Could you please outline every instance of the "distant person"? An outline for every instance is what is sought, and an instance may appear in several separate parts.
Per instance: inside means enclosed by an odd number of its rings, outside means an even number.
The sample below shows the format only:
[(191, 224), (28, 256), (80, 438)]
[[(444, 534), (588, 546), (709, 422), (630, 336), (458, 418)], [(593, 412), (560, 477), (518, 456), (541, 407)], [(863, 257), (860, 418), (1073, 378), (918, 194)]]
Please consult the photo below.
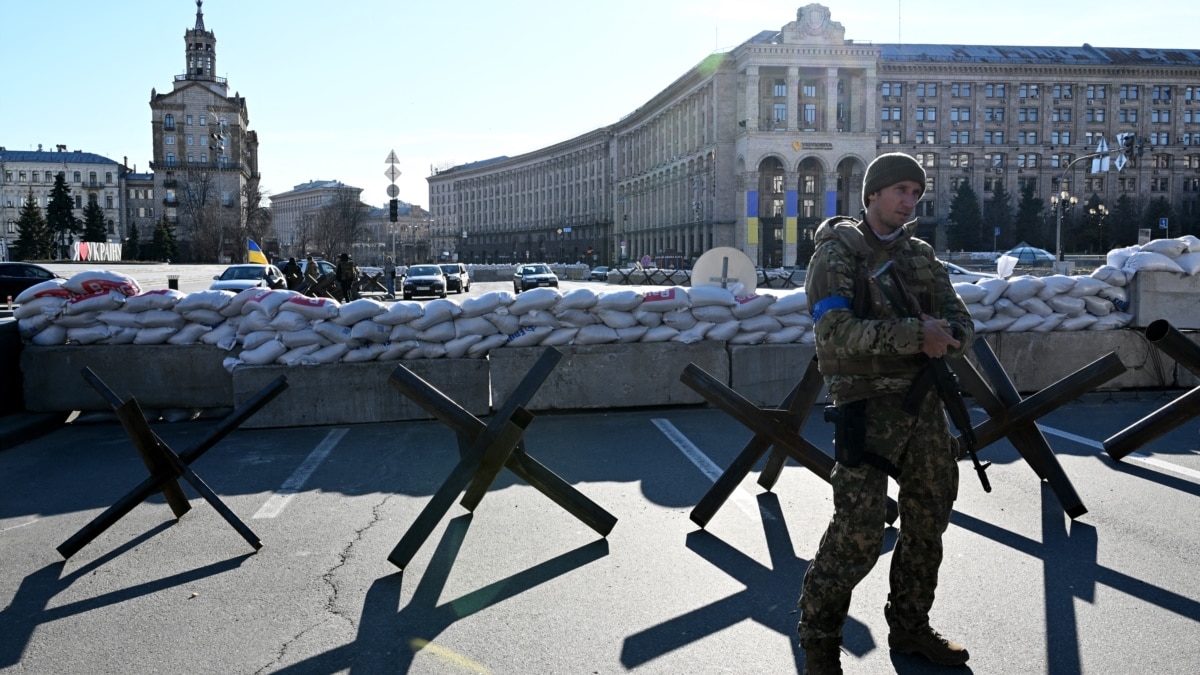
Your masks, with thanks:
[(383, 266), (383, 271), (388, 298), (395, 299), (395, 283), (397, 268), (393, 260), (392, 256), (388, 255), (385, 259)]
[(313, 256), (310, 254), (306, 257), (303, 272), (303, 278), (301, 290), (305, 294), (311, 296), (315, 295), (315, 288), (320, 276), (320, 270), (318, 265)]
[(358, 298), (354, 288), (359, 275), (359, 270), (349, 254), (344, 252), (340, 254), (338, 262), (336, 266), (336, 277), (343, 294), (343, 301), (348, 302)]
[(283, 266), (282, 270), (289, 290), (293, 290), (301, 283), (303, 275), (301, 268), (295, 257), (290, 257), (287, 263)]

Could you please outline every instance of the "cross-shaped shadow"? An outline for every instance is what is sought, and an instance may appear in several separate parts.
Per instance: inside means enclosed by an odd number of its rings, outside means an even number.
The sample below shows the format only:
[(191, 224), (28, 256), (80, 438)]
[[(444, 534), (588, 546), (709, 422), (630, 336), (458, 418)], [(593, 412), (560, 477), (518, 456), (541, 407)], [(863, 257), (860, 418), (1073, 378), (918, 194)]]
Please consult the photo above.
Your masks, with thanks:
[(465, 514), (451, 520), (408, 604), (398, 609), (402, 587), (403, 571), (379, 578), (369, 588), (365, 597), (357, 635), (354, 641), (275, 671), (279, 673), (360, 673), (364, 674), (408, 672), (412, 667), (416, 654), (423, 649), (431, 649), (436, 656), (459, 664), (465, 671), (484, 670), (465, 657), (442, 650), (433, 642), (438, 635), (459, 620), (486, 609), (606, 556), (608, 552), (608, 540), (597, 540), (471, 592), (439, 604), (439, 599), (467, 532), (472, 516)]

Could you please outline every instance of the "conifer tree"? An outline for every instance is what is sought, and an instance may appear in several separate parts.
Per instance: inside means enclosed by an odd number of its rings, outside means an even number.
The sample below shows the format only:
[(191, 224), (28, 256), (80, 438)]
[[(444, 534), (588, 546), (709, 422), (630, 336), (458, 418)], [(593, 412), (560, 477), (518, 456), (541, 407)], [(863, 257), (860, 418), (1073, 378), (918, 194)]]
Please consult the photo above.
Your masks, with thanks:
[(140, 234), (138, 230), (136, 222), (132, 222), (129, 227), (128, 232), (128, 239), (124, 244), (122, 250), (122, 260), (136, 261), (140, 259), (141, 251)]
[(949, 247), (953, 250), (976, 251), (981, 250), (981, 238), (982, 218), (979, 198), (968, 181), (963, 180), (960, 184), (950, 206), (949, 218), (952, 223), (948, 228)]
[(84, 211), (83, 241), (92, 242), (105, 242), (107, 239), (107, 229), (103, 211), (95, 199), (89, 199), (88, 203)]
[(30, 191), (29, 197), (21, 207), (17, 223), (18, 231), (18, 237), (13, 246), (13, 257), (22, 260), (44, 260), (49, 259), (53, 246), (53, 235), (49, 230), (41, 209)]
[(66, 183), (65, 173), (61, 172), (55, 177), (54, 183), (47, 206), (45, 219), (48, 227), (56, 241), (58, 246), (57, 256), (63, 258), (68, 257), (67, 249), (74, 236), (80, 232), (80, 224), (75, 218), (73, 212), (73, 202), (69, 187)]

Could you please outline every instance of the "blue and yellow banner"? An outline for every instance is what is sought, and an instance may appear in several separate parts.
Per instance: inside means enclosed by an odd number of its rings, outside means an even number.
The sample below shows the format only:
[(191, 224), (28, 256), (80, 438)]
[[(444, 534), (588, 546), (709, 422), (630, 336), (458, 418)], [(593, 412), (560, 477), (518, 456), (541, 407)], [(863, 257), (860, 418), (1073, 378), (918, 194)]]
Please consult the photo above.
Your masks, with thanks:
[(758, 220), (759, 214), (758, 191), (752, 190), (746, 193), (747, 244), (756, 245), (759, 243), (759, 225)]
[(247, 261), (250, 263), (269, 264), (267, 259), (263, 252), (256, 242), (248, 238), (247, 243), (248, 250)]

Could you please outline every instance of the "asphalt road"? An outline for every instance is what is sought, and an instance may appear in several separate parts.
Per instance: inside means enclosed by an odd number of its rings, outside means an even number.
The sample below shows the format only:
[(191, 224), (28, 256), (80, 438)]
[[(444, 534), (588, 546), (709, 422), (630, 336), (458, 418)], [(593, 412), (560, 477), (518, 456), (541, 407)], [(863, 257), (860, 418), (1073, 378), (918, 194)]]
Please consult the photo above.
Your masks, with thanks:
[[(192, 466), (265, 543), (257, 554), (187, 485), (192, 510), (176, 522), (160, 495), (138, 507), (66, 562), (55, 549), (147, 474), (119, 424), (81, 421), (0, 455), (0, 673), (795, 673), (804, 667), (794, 634), (798, 586), (831, 511), (829, 488), (793, 462), (770, 493), (749, 477), (703, 530), (689, 520), (689, 512), (751, 435), (719, 409), (686, 407), (536, 416), (524, 435), (528, 452), (619, 519), (605, 539), (505, 470), (472, 514), (455, 504), (401, 574), (386, 557), (454, 467), (458, 450), (453, 433), (437, 421), (233, 432)], [(1044, 417), (1041, 426), (1090, 512), (1073, 522), (1006, 440), (985, 449), (994, 491), (985, 495), (965, 461), (933, 618), (936, 627), (971, 648), (970, 666), (952, 673), (1194, 673), (1200, 660), (1200, 460), (1194, 419), (1118, 464), (1104, 455), (1098, 442), (1178, 396), (1172, 394), (1091, 396)], [(854, 596), (843, 658), (848, 673), (947, 672), (887, 650), (883, 607), (894, 531), (889, 529), (879, 563)], [(214, 421), (156, 425), (163, 441), (179, 452), (207, 435)], [(829, 428), (814, 414), (802, 433), (820, 447), (829, 447)]]

